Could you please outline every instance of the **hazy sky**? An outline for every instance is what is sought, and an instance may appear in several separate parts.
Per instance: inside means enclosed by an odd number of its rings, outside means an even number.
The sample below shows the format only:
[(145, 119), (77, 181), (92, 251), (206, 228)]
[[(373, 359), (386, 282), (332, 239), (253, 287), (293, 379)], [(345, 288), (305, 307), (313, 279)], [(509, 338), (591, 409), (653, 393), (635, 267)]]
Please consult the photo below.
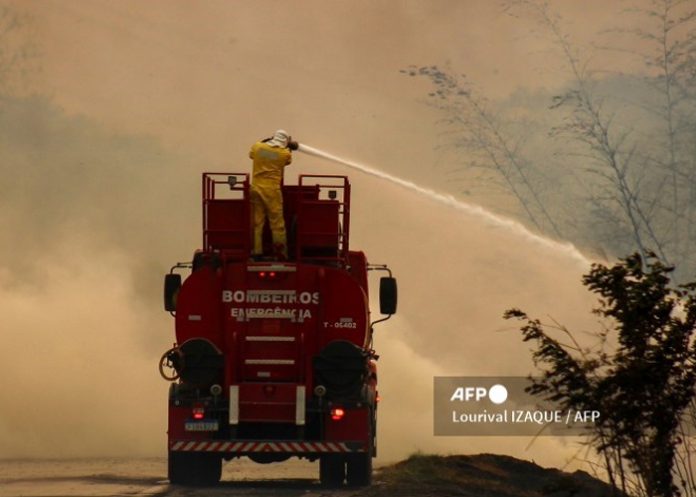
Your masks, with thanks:
[[(548, 37), (529, 20), (515, 18), (503, 12), (500, 2), (487, 0), (383, 1), (203, 1), (192, 3), (184, 0), (122, 1), (95, 0), (91, 1), (25, 0), (16, 4), (33, 16), (37, 44), (41, 52), (42, 73), (32, 82), (70, 114), (83, 114), (119, 131), (149, 134), (169, 146), (199, 155), (202, 163), (218, 165), (244, 164), (249, 143), (279, 127), (287, 128), (298, 140), (425, 181), (441, 182), (431, 170), (439, 155), (432, 150), (437, 141), (436, 113), (424, 104), (428, 82), (404, 76), (398, 71), (410, 65), (449, 64), (453, 71), (465, 73), (484, 95), (498, 99), (520, 88), (553, 88), (567, 79), (561, 56)], [(551, 4), (567, 21), (562, 25), (581, 47), (597, 41), (597, 33), (615, 24), (624, 2), (561, 0)], [(624, 56), (617, 65), (629, 64)]]
[[(32, 173), (13, 186), (0, 220), (7, 247), (11, 236), (34, 257), (23, 259), (28, 274), (42, 274), (41, 286), (17, 284), (17, 267), (0, 266), (0, 305), (6, 347), (0, 350), (0, 373), (17, 379), (0, 392), (0, 455), (163, 454), (167, 387), (156, 373), (157, 358), (174, 340), (171, 318), (160, 309), (160, 277), (175, 261), (189, 258), (199, 237), (198, 184), (201, 170), (248, 170), (248, 146), (282, 126), (303, 142), (437, 188), (450, 188), (438, 172), (438, 112), (425, 104), (428, 82), (405, 76), (398, 71), (410, 65), (450, 64), (452, 70), (465, 73), (490, 98), (503, 98), (520, 88), (554, 88), (565, 81), (561, 59), (532, 23), (507, 16), (496, 2), (483, 0), (415, 1), (196, 1), (23, 0), (9, 3), (28, 14), (40, 70), (29, 74), (28, 90), (48, 97), (55, 107), (12, 110), (22, 118), (3, 125), (15, 148), (0, 160), (4, 181), (15, 178), (18, 164)], [(583, 330), (592, 327), (591, 300), (578, 282), (586, 266), (566, 247), (550, 246), (481, 214), (464, 214), (375, 179), (351, 172), (355, 198), (351, 222), (354, 247), (364, 249), (373, 263), (390, 263), (400, 281), (400, 315), (377, 329), (376, 345), (382, 355), (381, 457), (394, 460), (416, 450), (505, 452), (557, 466), (573, 450), (548, 440), (525, 453), (526, 440), (503, 443), (499, 440), (434, 439), (431, 435), (430, 392), (433, 374), (526, 374), (531, 368), (527, 347), (500, 317), (507, 307), (518, 306)], [(568, 31), (585, 45), (612, 23), (624, 2), (564, 0), (551, 2), (568, 21)], [(296, 154), (293, 171), (345, 174), (345, 169)], [(57, 415), (45, 420), (45, 406), (51, 405)]]

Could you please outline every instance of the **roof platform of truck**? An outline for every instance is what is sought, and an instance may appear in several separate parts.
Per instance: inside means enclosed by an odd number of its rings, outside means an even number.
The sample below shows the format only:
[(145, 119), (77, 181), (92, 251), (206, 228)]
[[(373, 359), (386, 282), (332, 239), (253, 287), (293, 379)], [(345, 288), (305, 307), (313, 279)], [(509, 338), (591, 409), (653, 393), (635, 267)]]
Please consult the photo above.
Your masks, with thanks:
[[(348, 265), (349, 255), (350, 202), (350, 184), (346, 176), (328, 175), (303, 175), (299, 176), (297, 185), (282, 184), (283, 207), (287, 238), (289, 261), (342, 266)], [(203, 252), (216, 254), (225, 262), (247, 261), (251, 259), (253, 239), (252, 205), (250, 199), (251, 182), (249, 173), (225, 173), (207, 172), (202, 175)], [(272, 260), (272, 245), (270, 229), (267, 222), (264, 228), (264, 252), (267, 256), (260, 260)]]

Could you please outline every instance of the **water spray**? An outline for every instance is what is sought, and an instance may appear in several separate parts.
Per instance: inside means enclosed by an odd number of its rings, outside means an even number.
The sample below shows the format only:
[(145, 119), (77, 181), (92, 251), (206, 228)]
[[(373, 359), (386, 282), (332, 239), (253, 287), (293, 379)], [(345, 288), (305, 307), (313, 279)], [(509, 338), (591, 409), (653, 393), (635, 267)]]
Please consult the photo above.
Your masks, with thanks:
[(461, 211), (480, 216), (493, 225), (504, 227), (528, 239), (547, 247), (566, 253), (584, 265), (589, 267), (590, 261), (583, 255), (570, 243), (562, 243), (531, 232), (525, 226), (518, 222), (495, 214), (481, 207), (463, 202), (448, 194), (443, 194), (431, 189), (423, 187), (417, 184), (389, 174), (375, 168), (339, 157), (314, 147), (299, 143), (297, 147), (298, 151), (338, 163), (372, 176), (385, 180)]

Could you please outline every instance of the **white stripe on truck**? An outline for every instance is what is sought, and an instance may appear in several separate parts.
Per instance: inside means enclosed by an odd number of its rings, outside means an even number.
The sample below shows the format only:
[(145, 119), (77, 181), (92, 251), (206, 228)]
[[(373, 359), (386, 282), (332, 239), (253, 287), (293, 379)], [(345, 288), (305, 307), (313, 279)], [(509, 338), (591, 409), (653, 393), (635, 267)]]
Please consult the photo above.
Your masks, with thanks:
[(231, 385), (229, 392), (229, 425), (239, 425), (239, 385)]
[(301, 426), (305, 426), (305, 408), (306, 410), (305, 401), (305, 385), (298, 385), (296, 391), (296, 425)]

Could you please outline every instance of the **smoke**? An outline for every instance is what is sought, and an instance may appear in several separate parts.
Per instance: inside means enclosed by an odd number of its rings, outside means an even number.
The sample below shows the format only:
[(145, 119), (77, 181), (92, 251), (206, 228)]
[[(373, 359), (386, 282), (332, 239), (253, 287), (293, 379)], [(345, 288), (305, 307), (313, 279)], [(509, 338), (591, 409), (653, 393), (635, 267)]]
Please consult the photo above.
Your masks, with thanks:
[(42, 274), (42, 287), (11, 288), (0, 287), (1, 308), (3, 315), (3, 346), (0, 350), (0, 362), (3, 366), (4, 385), (0, 397), (0, 457), (88, 456), (109, 454), (122, 455), (144, 455), (156, 453), (165, 431), (162, 413), (166, 396), (162, 386), (155, 381), (154, 357), (143, 346), (142, 334), (154, 332), (158, 322), (133, 305), (132, 276), (112, 269), (128, 266), (127, 256), (117, 251), (101, 251), (99, 265), (78, 251), (85, 243), (54, 247), (56, 259), (68, 261), (64, 264), (38, 264), (37, 270)]
[(414, 451), (459, 453), (494, 452), (534, 459), (538, 462), (557, 466), (572, 458), (577, 449), (570, 439), (540, 438), (528, 448), (529, 438), (486, 438), (434, 437), (432, 422), (432, 376), (492, 376), (501, 375), (526, 376), (534, 371), (529, 346), (523, 342), (515, 324), (502, 319), (503, 312), (510, 307), (518, 307), (547, 322), (557, 321), (564, 324), (583, 340), (585, 331), (596, 329), (595, 319), (590, 311), (595, 302), (579, 282), (590, 264), (567, 246), (548, 241), (541, 242), (537, 236), (520, 232), (517, 226), (498, 222), (479, 209), (462, 210), (427, 195), (417, 195), (399, 185), (356, 174), (352, 178), (352, 246), (365, 249), (371, 262), (389, 264), (399, 282), (399, 313), (391, 320), (376, 326), (375, 347), (380, 356), (379, 365), (380, 393), (383, 399), (379, 409), (379, 454), (382, 461), (399, 459)]
[(115, 134), (83, 118), (69, 118), (44, 99), (4, 99), (0, 116), (0, 221), (4, 243), (0, 244), (0, 311), (3, 317), (0, 353), (0, 374), (5, 382), (0, 394), (0, 457), (36, 457), (159, 454), (164, 446), (166, 385), (158, 380), (156, 365), (160, 352), (173, 342), (170, 318), (161, 308), (161, 278), (174, 260), (188, 258), (198, 239), (198, 171), (183, 157), (164, 152), (152, 139)]
[[(152, 139), (115, 134), (83, 118), (69, 118), (44, 100), (18, 100), (6, 105), (0, 119), (2, 133), (0, 222), (6, 239), (0, 250), (0, 308), (3, 318), (0, 372), (6, 384), (0, 392), (0, 457), (92, 456), (97, 455), (164, 455), (167, 385), (155, 371), (159, 355), (174, 341), (172, 319), (161, 309), (161, 278), (173, 262), (187, 259), (200, 242), (199, 169), (193, 159), (166, 152)], [(353, 188), (351, 247), (366, 251), (371, 262), (389, 264), (399, 281), (399, 314), (376, 328), (375, 345), (380, 358), (379, 456), (382, 461), (398, 459), (416, 450), (446, 452), (497, 452), (529, 457), (557, 466), (570, 450), (557, 441), (539, 441), (526, 451), (528, 440), (436, 438), (432, 436), (432, 379), (434, 375), (528, 374), (532, 369), (528, 351), (511, 324), (500, 319), (505, 308), (516, 306), (542, 317), (549, 315), (576, 330), (592, 329), (589, 297), (579, 283), (587, 264), (572, 248), (537, 237), (515, 224), (476, 208), (406, 186), (406, 181), (351, 173)], [(300, 173), (350, 174), (343, 166), (297, 158), (293, 167)]]

